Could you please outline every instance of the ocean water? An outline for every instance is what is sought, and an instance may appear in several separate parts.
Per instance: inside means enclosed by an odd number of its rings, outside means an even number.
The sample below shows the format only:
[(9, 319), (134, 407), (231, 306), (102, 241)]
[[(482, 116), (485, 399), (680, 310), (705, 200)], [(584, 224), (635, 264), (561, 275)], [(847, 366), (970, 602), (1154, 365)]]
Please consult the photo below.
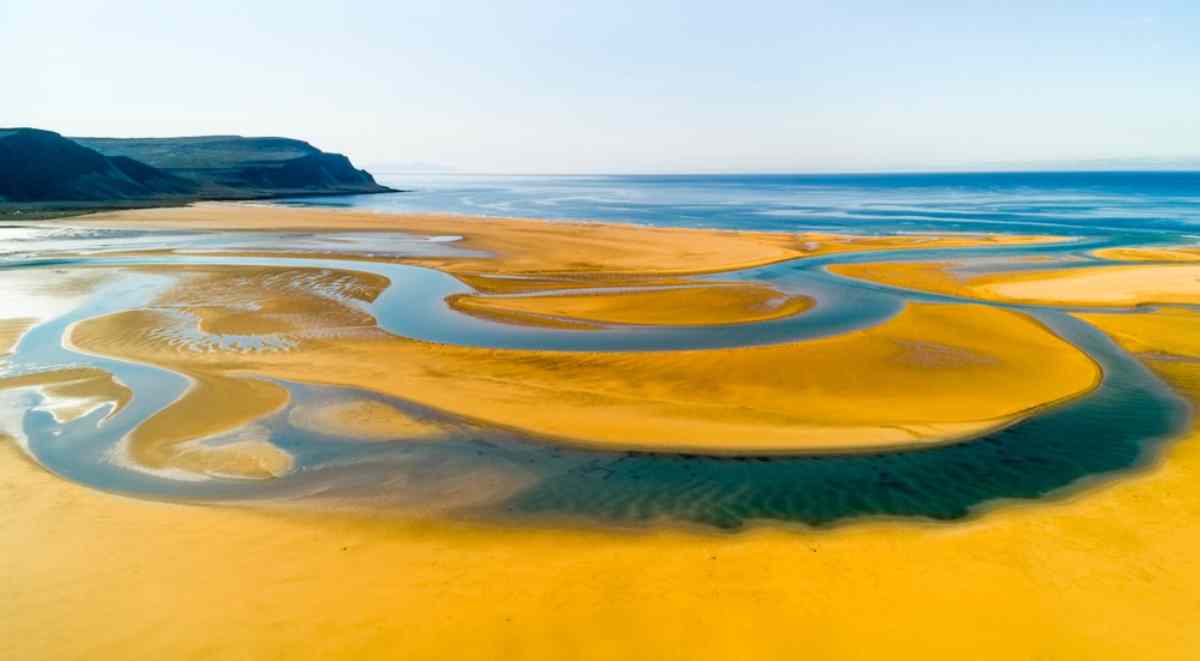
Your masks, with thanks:
[(1114, 232), (1192, 234), (1200, 238), (1200, 172), (1012, 172), (1000, 173), (882, 174), (860, 175), (633, 175), (591, 176), (379, 175), (380, 181), (407, 193), (291, 199), (287, 204), (346, 207), (393, 212), (444, 212), (476, 215), (621, 221), (652, 225), (775, 230), (846, 230), (862, 232), (953, 231), (1031, 232), (1069, 234)]

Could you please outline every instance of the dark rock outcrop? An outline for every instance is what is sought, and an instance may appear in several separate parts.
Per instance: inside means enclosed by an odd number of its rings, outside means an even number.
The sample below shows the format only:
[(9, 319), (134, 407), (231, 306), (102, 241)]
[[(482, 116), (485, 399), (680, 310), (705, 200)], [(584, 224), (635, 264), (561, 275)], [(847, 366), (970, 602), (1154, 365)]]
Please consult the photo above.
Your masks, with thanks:
[(123, 157), (111, 158), (53, 132), (19, 127), (19, 129), (0, 129), (0, 200), (11, 202), (36, 202), (54, 200), (81, 202), (159, 199), (192, 195), (197, 189), (196, 184), (148, 165)]
[(391, 190), (376, 183), (372, 176), (364, 170), (356, 169), (345, 155), (323, 152), (304, 141), (285, 138), (251, 138), (236, 136), (197, 136), (177, 138), (122, 139), (108, 138), (74, 138), (77, 142), (108, 156), (125, 156), (194, 182), (205, 197), (232, 198), (261, 197), (294, 194), (325, 194), (379, 192)]

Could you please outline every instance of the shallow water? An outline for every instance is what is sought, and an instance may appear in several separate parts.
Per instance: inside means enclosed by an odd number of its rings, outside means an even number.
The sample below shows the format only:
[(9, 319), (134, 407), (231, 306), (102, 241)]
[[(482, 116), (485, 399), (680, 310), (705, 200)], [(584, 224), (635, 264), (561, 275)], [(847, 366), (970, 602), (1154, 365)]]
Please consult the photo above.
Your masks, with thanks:
[[(188, 381), (169, 370), (75, 352), (63, 346), (63, 332), (77, 320), (147, 306), (171, 281), (170, 276), (122, 271), (72, 311), (35, 326), (0, 369), (9, 374), (80, 364), (110, 371), (135, 392), (132, 404), (105, 422), (103, 411), (60, 425), (29, 396), (22, 426), (31, 454), (56, 473), (94, 487), (152, 498), (213, 501), (264, 499), (336, 500), (399, 507), (436, 498), (440, 487), (482, 472), (511, 487), (466, 508), (471, 515), (514, 520), (578, 520), (621, 525), (674, 520), (731, 528), (754, 520), (826, 525), (867, 515), (954, 519), (1007, 500), (1047, 497), (1144, 464), (1186, 421), (1187, 407), (1140, 364), (1087, 324), (1047, 306), (1004, 306), (1028, 312), (1096, 359), (1105, 374), (1096, 392), (979, 438), (944, 446), (882, 451), (733, 457), (585, 449), (484, 426), (379, 395), (297, 383), (281, 383), (293, 396), (288, 409), (260, 423), (296, 460), (297, 470), (277, 480), (191, 479), (139, 470), (119, 460), (121, 441), (133, 427), (180, 396)], [(120, 267), (147, 264), (259, 265), (356, 270), (384, 275), (393, 283), (376, 300), (361, 307), (397, 336), (466, 346), (584, 351), (626, 351), (745, 346), (832, 335), (880, 323), (896, 313), (906, 300), (958, 301), (829, 275), (824, 265), (855, 261), (957, 259), (980, 271), (1047, 266), (1020, 260), (1031, 255), (1082, 268), (1102, 262), (1085, 254), (1096, 247), (1189, 241), (1200, 218), (1199, 174), (1156, 175), (1078, 175), (737, 178), (437, 178), (416, 193), (288, 201), (293, 204), (630, 220), (654, 224), (882, 232), (952, 230), (1060, 233), (1077, 239), (1047, 246), (878, 252), (797, 260), (713, 277), (758, 281), (816, 298), (816, 307), (796, 317), (725, 327), (647, 327), (614, 325), (587, 332), (511, 326), (461, 314), (446, 306), (444, 296), (472, 290), (454, 277), (428, 268), (353, 259), (353, 255), (425, 256), (462, 254), (450, 236), (431, 240), (399, 234), (223, 232), (210, 233), (0, 228), (0, 269), (45, 272), (84, 266)], [(287, 420), (292, 407), (347, 396), (376, 398), (443, 424), (445, 437), (432, 442), (366, 443), (300, 430)], [(204, 255), (216, 250), (306, 251), (311, 259)], [(190, 254), (120, 255), (107, 253), (161, 248), (184, 249)], [(253, 338), (225, 339), (255, 350)]]

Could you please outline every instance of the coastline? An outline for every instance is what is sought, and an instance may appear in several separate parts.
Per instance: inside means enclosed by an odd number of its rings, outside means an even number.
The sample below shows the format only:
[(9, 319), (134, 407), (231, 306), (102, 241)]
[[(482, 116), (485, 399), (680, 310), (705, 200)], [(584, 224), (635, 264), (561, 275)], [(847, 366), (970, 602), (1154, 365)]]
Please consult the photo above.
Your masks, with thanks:
[[(235, 659), (244, 657), (337, 658), (444, 657), (450, 639), (456, 659), (492, 659), (498, 650), (519, 659), (611, 659), (637, 653), (660, 659), (885, 656), (899, 649), (919, 656), (999, 659), (1024, 657), (1188, 659), (1200, 644), (1192, 595), (1200, 591), (1194, 555), (1200, 446), (1194, 419), (1187, 434), (1166, 444), (1156, 463), (1065, 495), (989, 508), (987, 514), (947, 523), (908, 519), (853, 519), (825, 528), (757, 521), (733, 535), (652, 522), (643, 529), (598, 528), (553, 521), (522, 525), (295, 507), (286, 501), (216, 507), (141, 500), (100, 492), (51, 474), (16, 452), (0, 448), (0, 560), (0, 634), (23, 659), (82, 657)], [(733, 383), (732, 400), (764, 401), (760, 384), (777, 385), (778, 374), (811, 370), (817, 356), (803, 356), (792, 370), (782, 358), (804, 344), (689, 352), (675, 363), (668, 352), (644, 352), (632, 358), (587, 353), (556, 363), (535, 352), (474, 349), (401, 340), (372, 329), (360, 312), (279, 287), (270, 267), (159, 267), (186, 278), (159, 304), (189, 306), (202, 332), (247, 334), (335, 328), (295, 354), (191, 352), (141, 341), (141, 330), (167, 328), (159, 319), (105, 316), (79, 323), (97, 330), (80, 349), (238, 380), (258, 371), (321, 383), (358, 383), (407, 395), (473, 403), (542, 378), (546, 383), (512, 419), (536, 418), (548, 398), (604, 384), (605, 369), (634, 384), (674, 373), (707, 400), (723, 396), (717, 385)], [(875, 368), (864, 392), (881, 393), (880, 410), (892, 414), (929, 395), (929, 371), (959, 371), (963, 379), (944, 382), (947, 397), (971, 395), (981, 369), (1008, 365), (1015, 376), (974, 392), (993, 404), (1075, 348), (1022, 315), (957, 304), (919, 306), (891, 323), (822, 341), (827, 346), (891, 332), (866, 346), (879, 353), (843, 350)], [(1176, 311), (1087, 317), (1194, 403), (1200, 400), (1196, 314)], [(643, 244), (614, 276), (601, 265), (526, 281), (533, 291), (560, 287), (563, 278), (619, 288), (639, 279), (656, 255)], [(387, 284), (360, 272), (348, 290), (369, 298)], [(464, 499), (492, 487), (472, 473), (449, 494)], [(911, 360), (915, 381), (891, 380), (894, 360)], [(357, 412), (333, 411), (315, 427), (349, 425)], [(578, 428), (594, 397), (554, 424)], [(516, 255), (495, 270), (520, 274), (533, 263)], [(822, 387), (845, 375), (842, 367), (814, 370)], [(460, 267), (465, 281), (480, 281), (480, 257)], [(752, 370), (736, 355), (772, 353)], [(500, 246), (546, 245), (545, 233)], [(219, 471), (246, 465), (221, 459), (201, 469)], [(415, 439), (430, 430), (400, 417), (393, 424), (410, 425)], [(501, 225), (496, 235), (524, 231), (521, 225)], [(64, 534), (88, 539), (86, 544), (63, 544)], [(264, 306), (248, 316), (247, 300)]]

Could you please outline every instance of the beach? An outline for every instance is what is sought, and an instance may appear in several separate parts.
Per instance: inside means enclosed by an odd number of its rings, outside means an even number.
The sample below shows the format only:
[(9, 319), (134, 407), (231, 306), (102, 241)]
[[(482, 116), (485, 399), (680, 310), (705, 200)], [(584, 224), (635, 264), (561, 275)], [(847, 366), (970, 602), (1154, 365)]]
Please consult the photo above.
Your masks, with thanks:
[[(1034, 498), (991, 501), (951, 520), (859, 515), (816, 527), (752, 517), (726, 531), (666, 518), (621, 525), (567, 515), (499, 517), (546, 478), (533, 466), (492, 467), (410, 455), (420, 470), (455, 476), (428, 487), (389, 485), (414, 501), (398, 506), (354, 492), (321, 494), (321, 482), (275, 497), (182, 502), (109, 493), (56, 475), (31, 459), (9, 427), (0, 458), (2, 636), (20, 658), (390, 658), (444, 658), (450, 644), (455, 658), (611, 658), (630, 654), (662, 659), (757, 658), (801, 654), (843, 658), (1014, 657), (1187, 659), (1200, 642), (1191, 632), (1200, 572), (1193, 560), (1194, 478), (1200, 464), (1192, 422), (1149, 461)], [(117, 468), (198, 485), (229, 479), (245, 490), (303, 476), (307, 458), (273, 436), (280, 421), (345, 448), (412, 448), (418, 453), (478, 436), (495, 445), (525, 438), (550, 456), (576, 447), (617, 456), (701, 456), (750, 469), (773, 456), (872, 456), (973, 443), (1090, 397), (1102, 386), (1098, 360), (1032, 314), (978, 303), (910, 301), (844, 332), (757, 345), (663, 350), (547, 350), (459, 345), (400, 337), (379, 326), (377, 304), (394, 284), (373, 265), (393, 262), (437, 270), (472, 288), (468, 295), (436, 303), (503, 338), (507, 328), (551, 333), (567, 342), (620, 329), (733, 328), (820, 315), (825, 294), (731, 278), (737, 271), (798, 258), (912, 248), (1041, 245), (1046, 237), (793, 235), (581, 224), (199, 205), (193, 208), (106, 214), (67, 222), (85, 226), (304, 232), (399, 231), (430, 237), (455, 235), (470, 254), (427, 256), (341, 255), (339, 263), (235, 264), (237, 260), (304, 259), (294, 251), (172, 249), (110, 252), (133, 283), (160, 283), (135, 307), (82, 316), (62, 329), (66, 349), (169, 371), (186, 380), (178, 396), (134, 425), (116, 446)], [(1176, 392), (1195, 403), (1199, 356), (1193, 311), (1076, 314), (1148, 366)], [(109, 416), (138, 400), (115, 374), (96, 367), (36, 372), (0, 380), (0, 394), (39, 392), (40, 406), (66, 422), (102, 407)], [(933, 263), (879, 281), (991, 300)], [(113, 266), (65, 266), (68, 289), (41, 288), (39, 296), (70, 298)], [(870, 263), (829, 267), (856, 278), (880, 271)], [(295, 402), (295, 383), (321, 393), (332, 394)], [(164, 255), (226, 261), (155, 264)]]

